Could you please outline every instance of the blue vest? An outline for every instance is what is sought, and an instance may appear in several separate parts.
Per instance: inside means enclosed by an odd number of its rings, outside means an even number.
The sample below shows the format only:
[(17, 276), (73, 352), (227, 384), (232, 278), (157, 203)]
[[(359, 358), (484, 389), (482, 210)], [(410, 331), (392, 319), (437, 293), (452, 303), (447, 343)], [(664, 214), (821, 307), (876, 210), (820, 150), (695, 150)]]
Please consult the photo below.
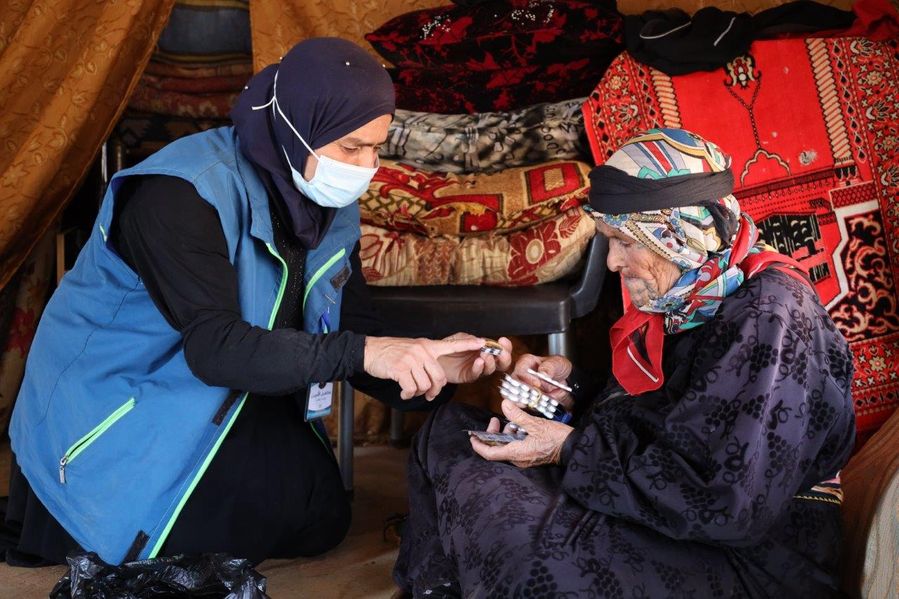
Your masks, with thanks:
[[(10, 427), (12, 447), (21, 468), (38, 498), (79, 544), (112, 564), (121, 563), (126, 557), (143, 559), (156, 556), (179, 514), (241, 410), (247, 394), (207, 385), (192, 374), (185, 360), (181, 335), (164, 320), (140, 279), (109, 246), (108, 239), (116, 194), (126, 176), (159, 174), (185, 178), (218, 213), (227, 242), (230, 260), (237, 272), (242, 317), (250, 324), (271, 329), (287, 282), (286, 264), (276, 253), (266, 190), (251, 164), (239, 152), (233, 127), (211, 130), (176, 141), (142, 163), (115, 176), (101, 206), (94, 230), (71, 271), (67, 273), (45, 309), (29, 357)], [(349, 257), (360, 235), (358, 204), (339, 210), (322, 244), (306, 255), (303, 303), (304, 329), (313, 334), (338, 328), (342, 286), (350, 267)]]

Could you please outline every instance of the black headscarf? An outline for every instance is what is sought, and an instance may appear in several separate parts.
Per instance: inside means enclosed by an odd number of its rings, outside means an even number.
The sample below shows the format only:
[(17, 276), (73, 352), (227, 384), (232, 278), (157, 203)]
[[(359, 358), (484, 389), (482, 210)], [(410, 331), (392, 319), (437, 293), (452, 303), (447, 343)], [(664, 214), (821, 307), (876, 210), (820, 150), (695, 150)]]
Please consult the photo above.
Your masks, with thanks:
[(385, 68), (360, 47), (349, 41), (337, 38), (312, 38), (296, 44), (278, 63), (268, 66), (250, 80), (231, 111), (242, 153), (271, 181), (282, 199), (295, 234), (305, 248), (315, 248), (321, 240), (334, 216), (334, 209), (320, 207), (297, 190), (293, 183), (290, 169), (284, 155), (286, 151), (294, 168), (303, 173), (309, 152), (271, 103), (277, 78), (277, 103), (293, 127), (314, 150), (343, 137), (374, 119), (395, 112), (394, 87)]

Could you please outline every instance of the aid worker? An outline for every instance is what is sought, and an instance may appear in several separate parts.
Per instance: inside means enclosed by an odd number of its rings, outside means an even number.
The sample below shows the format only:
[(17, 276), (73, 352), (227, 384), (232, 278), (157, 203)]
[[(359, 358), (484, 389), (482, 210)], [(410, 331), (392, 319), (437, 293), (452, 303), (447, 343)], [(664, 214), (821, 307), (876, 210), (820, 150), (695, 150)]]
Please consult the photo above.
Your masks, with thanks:
[(14, 459), (6, 526), (15, 532), (6, 549), (12, 563), (61, 563), (70, 550), (89, 549), (111, 564), (163, 555), (221, 552), (252, 560), (317, 555), (337, 545), (347, 533), (351, 512), (321, 417), (330, 410), (330, 382), (343, 380), (393, 406), (447, 397), (450, 383), (465, 383), (509, 365), (511, 345), (503, 338), (504, 352), (495, 357), (479, 351), (485, 341), (463, 333), (439, 341), (385, 337), (371, 308), (359, 261), (359, 198), (376, 172), (378, 147), (385, 141), (394, 109), (394, 89), (385, 68), (355, 44), (333, 37), (301, 41), (280, 61), (253, 77), (232, 110), (233, 125), (185, 137), (113, 178), (88, 243), (47, 306), (32, 349), (10, 429)]

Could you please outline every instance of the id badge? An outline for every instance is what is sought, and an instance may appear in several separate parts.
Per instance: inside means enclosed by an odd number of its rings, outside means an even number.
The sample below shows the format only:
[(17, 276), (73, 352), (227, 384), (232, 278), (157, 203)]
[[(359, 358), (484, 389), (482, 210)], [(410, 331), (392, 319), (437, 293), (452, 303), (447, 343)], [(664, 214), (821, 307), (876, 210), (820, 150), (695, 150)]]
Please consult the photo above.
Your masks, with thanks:
[(314, 383), (309, 386), (307, 393), (305, 414), (304, 417), (307, 422), (329, 415), (332, 409), (333, 395), (333, 382), (324, 382), (322, 383)]

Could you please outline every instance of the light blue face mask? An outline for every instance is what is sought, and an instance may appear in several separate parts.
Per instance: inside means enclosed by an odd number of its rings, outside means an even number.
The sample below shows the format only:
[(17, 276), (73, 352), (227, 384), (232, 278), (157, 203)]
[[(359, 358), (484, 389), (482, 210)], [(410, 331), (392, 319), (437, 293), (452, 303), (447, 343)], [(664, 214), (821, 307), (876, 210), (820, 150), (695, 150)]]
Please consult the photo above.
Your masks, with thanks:
[(274, 79), (272, 100), (268, 104), (253, 107), (253, 110), (262, 109), (271, 105), (276, 116), (279, 115), (307, 149), (318, 161), (313, 178), (307, 182), (302, 174), (291, 164), (286, 148), (281, 147), (290, 168), (294, 185), (301, 193), (320, 206), (332, 208), (342, 208), (355, 202), (368, 188), (371, 181), (378, 169), (378, 164), (371, 168), (352, 165), (323, 156), (317, 155), (290, 122), (279, 107), (276, 95), (277, 85), (277, 73)]
[(356, 201), (368, 188), (371, 181), (378, 169), (377, 164), (374, 168), (369, 168), (347, 164), (324, 156), (317, 155), (309, 148), (310, 152), (318, 161), (314, 175), (310, 181), (306, 181), (300, 172), (294, 168), (290, 162), (286, 149), (281, 146), (291, 171), (294, 184), (299, 191), (316, 203), (324, 207), (342, 208), (349, 205)]

